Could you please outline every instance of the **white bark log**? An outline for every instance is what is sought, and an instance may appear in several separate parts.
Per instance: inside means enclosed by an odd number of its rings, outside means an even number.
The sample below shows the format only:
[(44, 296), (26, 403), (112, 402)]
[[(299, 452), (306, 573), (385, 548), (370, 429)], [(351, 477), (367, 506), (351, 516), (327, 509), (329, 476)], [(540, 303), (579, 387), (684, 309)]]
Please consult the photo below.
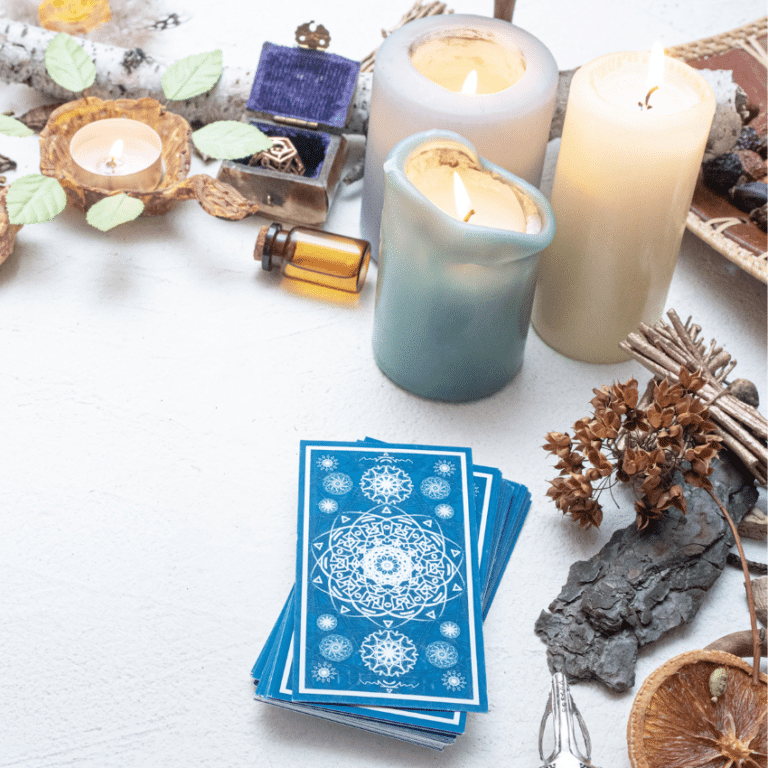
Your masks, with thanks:
[[(78, 38), (78, 42), (92, 59), (96, 67), (96, 81), (86, 94), (105, 99), (151, 97), (165, 103), (160, 79), (172, 62), (146, 55), (139, 49), (127, 49)], [(44, 62), (45, 49), (56, 33), (36, 26), (0, 18), (0, 81), (22, 83), (57, 100), (69, 101), (80, 96), (58, 86), (48, 75)], [(242, 120), (256, 71), (225, 66), (221, 79), (212, 90), (192, 100), (170, 102), (169, 108), (192, 122), (208, 123), (217, 120)], [(358, 85), (346, 130), (350, 133), (363, 133), (367, 128), (367, 118), (370, 106), (370, 75), (363, 75)]]

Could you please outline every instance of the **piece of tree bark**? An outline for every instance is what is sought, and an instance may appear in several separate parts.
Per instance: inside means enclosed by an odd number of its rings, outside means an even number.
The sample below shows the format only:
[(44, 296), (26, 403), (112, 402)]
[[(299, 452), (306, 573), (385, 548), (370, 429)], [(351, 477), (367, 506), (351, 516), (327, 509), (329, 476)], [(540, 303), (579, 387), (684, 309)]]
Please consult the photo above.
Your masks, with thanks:
[(768, 518), (763, 511), (756, 507), (747, 514), (737, 528), (741, 537), (757, 540), (766, 540), (768, 537)]
[[(685, 515), (673, 509), (646, 530), (638, 532), (636, 524), (615, 532), (609, 542), (591, 560), (576, 562), (571, 567), (567, 582), (547, 611), (542, 611), (535, 628), (536, 634), (546, 643), (550, 670), (563, 672), (572, 680), (596, 679), (617, 692), (633, 686), (638, 650), (696, 615), (707, 591), (720, 575), (734, 540), (729, 528), (716, 505), (704, 490), (683, 485), (689, 511)], [(717, 496), (726, 502), (732, 518), (738, 523), (755, 502), (757, 493), (748, 474), (737, 460), (724, 450), (713, 463), (715, 469), (711, 477)]]

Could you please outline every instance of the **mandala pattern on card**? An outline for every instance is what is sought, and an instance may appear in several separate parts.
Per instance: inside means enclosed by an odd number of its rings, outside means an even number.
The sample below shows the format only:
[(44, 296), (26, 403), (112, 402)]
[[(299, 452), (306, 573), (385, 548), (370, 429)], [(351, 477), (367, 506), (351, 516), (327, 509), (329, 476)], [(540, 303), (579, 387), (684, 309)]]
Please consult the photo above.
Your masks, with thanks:
[(349, 492), (353, 488), (353, 483), (350, 477), (343, 473), (332, 473), (323, 478), (323, 487), (325, 491), (334, 495), (343, 495)]
[(360, 482), (360, 486), (364, 495), (372, 501), (384, 504), (396, 504), (402, 502), (412, 494), (413, 485), (409, 475), (399, 468), (387, 466), (376, 466), (365, 471)]
[(338, 623), (337, 618), (331, 614), (323, 614), (317, 617), (316, 623), (318, 628), (323, 631), (331, 631), (335, 629)]
[(451, 639), (456, 639), (460, 634), (461, 630), (458, 624), (452, 621), (441, 622), (439, 629), (442, 636)]
[(321, 512), (328, 514), (332, 514), (338, 511), (339, 506), (337, 501), (333, 499), (327, 498), (329, 499), (324, 499), (319, 502), (318, 507)]
[(459, 656), (455, 647), (450, 643), (443, 641), (435, 641), (426, 646), (425, 653), (427, 661), (434, 666), (441, 669), (446, 669), (454, 666), (459, 661)]
[(339, 662), (344, 661), (352, 655), (354, 648), (351, 642), (343, 636), (334, 634), (324, 637), (319, 644), (319, 650), (322, 655), (329, 660)]
[(436, 475), (439, 475), (443, 477), (449, 477), (455, 472), (456, 468), (453, 462), (446, 459), (441, 459), (436, 462), (433, 469)]
[(448, 497), (450, 493), (450, 484), (444, 478), (435, 476), (429, 477), (423, 480), (420, 486), (421, 493), (428, 498), (434, 500), (440, 500)]
[(412, 641), (405, 635), (399, 632), (390, 630), (381, 630), (367, 636), (361, 644), (360, 652), (362, 660), (366, 667), (376, 674), (390, 677), (404, 675), (414, 667), (418, 658), (418, 651)]
[(442, 519), (450, 519), (454, 514), (454, 510), (452, 506), (448, 504), (440, 504), (435, 508), (435, 512), (436, 516)]
[(465, 584), (461, 571), (463, 553), (460, 546), (446, 537), (435, 519), (423, 516), (412, 516), (386, 505), (381, 511), (363, 513), (355, 517), (339, 516), (331, 529), (313, 542), (314, 564), (311, 575), (311, 583), (331, 597), (336, 611), (352, 618), (364, 617), (388, 629), (413, 620), (433, 621), (439, 617), (449, 601), (465, 594)]
[(320, 683), (331, 683), (338, 675), (337, 669), (327, 662), (321, 662), (313, 666), (312, 671), (312, 676), (314, 680)]
[(338, 460), (334, 457), (330, 455), (326, 454), (318, 457), (316, 464), (318, 468), (324, 471), (328, 472), (334, 470), (338, 467)]
[(450, 691), (456, 691), (461, 690), (466, 687), (466, 680), (464, 676), (458, 672), (452, 670), (443, 674), (442, 679), (443, 685)]

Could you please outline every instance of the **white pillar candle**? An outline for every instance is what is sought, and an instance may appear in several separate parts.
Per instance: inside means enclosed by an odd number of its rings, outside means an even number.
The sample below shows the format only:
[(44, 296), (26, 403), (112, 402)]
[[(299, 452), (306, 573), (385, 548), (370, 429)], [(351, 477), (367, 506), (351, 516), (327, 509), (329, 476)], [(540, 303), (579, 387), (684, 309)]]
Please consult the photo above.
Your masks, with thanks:
[(75, 133), (70, 142), (70, 154), (75, 163), (74, 171), (79, 181), (87, 186), (110, 190), (149, 191), (156, 188), (162, 177), (162, 141), (158, 133), (149, 126), (139, 121), (125, 118), (106, 118), (88, 124)]
[[(392, 148), (401, 140), (415, 133), (430, 129), (453, 130), (471, 141), (484, 158), (534, 185), (539, 184), (554, 106), (558, 76), (557, 66), (549, 50), (532, 35), (504, 21), (477, 16), (443, 15), (413, 21), (396, 31), (386, 39), (377, 53), (374, 73), (367, 143), (361, 227), (364, 238), (372, 242), (372, 252), (377, 253), (384, 187), (383, 164)], [(476, 86), (473, 93), (472, 82), (476, 77)]]
[(662, 82), (649, 82), (649, 54), (629, 52), (606, 55), (582, 67), (572, 80), (551, 202), (557, 222), (557, 232), (551, 245), (541, 255), (532, 325), (547, 344), (568, 357), (589, 362), (606, 363), (628, 359), (617, 345), (642, 322), (653, 325), (662, 315), (716, 103), (709, 85), (696, 71), (681, 62), (663, 56)]

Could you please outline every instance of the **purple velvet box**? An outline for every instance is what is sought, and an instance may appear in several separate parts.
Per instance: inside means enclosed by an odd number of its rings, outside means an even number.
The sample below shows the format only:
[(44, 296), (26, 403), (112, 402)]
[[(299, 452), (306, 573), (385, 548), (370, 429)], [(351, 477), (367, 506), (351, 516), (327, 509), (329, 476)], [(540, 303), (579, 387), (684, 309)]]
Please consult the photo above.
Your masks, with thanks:
[(261, 213), (280, 221), (318, 225), (325, 221), (347, 157), (347, 143), (342, 134), (357, 81), (360, 64), (328, 52), (280, 46), (267, 42), (263, 47), (247, 107), (254, 117), (250, 122), (269, 136), (285, 136), (293, 142), (305, 167), (304, 176), (299, 176), (261, 167), (247, 166), (248, 158), (223, 162), (218, 174), (219, 179), (235, 187), (248, 198), (259, 204)]

